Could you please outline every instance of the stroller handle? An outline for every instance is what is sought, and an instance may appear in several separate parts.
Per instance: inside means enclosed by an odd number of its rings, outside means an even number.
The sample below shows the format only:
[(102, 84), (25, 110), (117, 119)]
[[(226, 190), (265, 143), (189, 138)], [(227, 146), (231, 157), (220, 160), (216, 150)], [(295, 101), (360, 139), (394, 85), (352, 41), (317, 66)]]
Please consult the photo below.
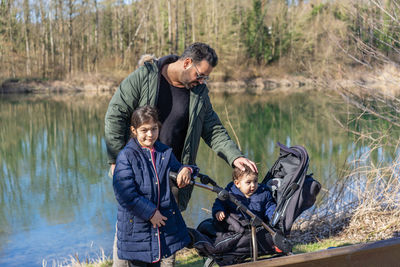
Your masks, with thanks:
[[(214, 181), (208, 176), (204, 174), (199, 173), (194, 177), (192, 177), (192, 179), (189, 184), (197, 186), (214, 192), (219, 193), (222, 191), (223, 191), (223, 189), (217, 185), (215, 181)], [(169, 174), (170, 179), (174, 181), (176, 184), (177, 180), (177, 177), (178, 173), (174, 172), (171, 171)], [(196, 181), (195, 180), (196, 177), (200, 178), (200, 183)], [(226, 200), (225, 198), (221, 200)], [(209, 185), (207, 184), (211, 184), (211, 186)]]

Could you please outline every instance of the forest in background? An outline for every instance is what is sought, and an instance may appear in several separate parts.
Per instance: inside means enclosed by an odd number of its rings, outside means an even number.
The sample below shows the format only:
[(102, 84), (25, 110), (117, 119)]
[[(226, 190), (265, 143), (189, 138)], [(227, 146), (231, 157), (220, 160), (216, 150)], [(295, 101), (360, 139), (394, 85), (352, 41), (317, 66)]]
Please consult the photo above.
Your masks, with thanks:
[[(350, 69), (360, 66), (372, 69), (381, 64), (399, 62), (399, 24), (400, 6), (397, 0), (334, 0), (330, 1), (314, 0), (307, 1), (297, 0), (227, 0), (221, 1), (211, 0), (56, 0), (0, 0), (0, 80), (18, 77), (31, 77), (49, 79), (65, 79), (75, 75), (97, 73), (109, 75), (119, 71), (129, 72), (136, 68), (138, 59), (142, 54), (149, 53), (158, 57), (172, 53), (179, 55), (188, 44), (199, 41), (209, 43), (218, 53), (220, 61), (212, 78), (217, 81), (239, 80), (263, 76), (278, 76), (283, 74), (300, 75), (308, 77), (341, 78)], [(271, 66), (269, 73), (264, 71)]]

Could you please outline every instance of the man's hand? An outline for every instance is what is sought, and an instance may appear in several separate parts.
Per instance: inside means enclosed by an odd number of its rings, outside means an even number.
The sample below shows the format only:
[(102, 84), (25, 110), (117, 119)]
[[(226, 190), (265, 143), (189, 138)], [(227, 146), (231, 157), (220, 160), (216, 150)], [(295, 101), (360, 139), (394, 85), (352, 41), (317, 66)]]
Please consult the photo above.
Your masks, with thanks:
[(191, 172), (190, 168), (186, 167), (185, 167), (178, 173), (177, 178), (177, 184), (179, 188), (182, 188), (189, 184), (191, 180)]
[(258, 173), (258, 170), (254, 162), (248, 159), (243, 157), (238, 157), (240, 158), (235, 159), (233, 163), (234, 166), (244, 171), (244, 166), (247, 165), (253, 172)]
[(152, 224), (154, 228), (164, 226), (167, 219), (168, 218), (164, 216), (158, 211), (160, 210), (156, 210), (153, 216), (151, 217), (150, 221)]
[(222, 211), (220, 211), (216, 213), (215, 216), (218, 221), (223, 221), (225, 218), (225, 213)]

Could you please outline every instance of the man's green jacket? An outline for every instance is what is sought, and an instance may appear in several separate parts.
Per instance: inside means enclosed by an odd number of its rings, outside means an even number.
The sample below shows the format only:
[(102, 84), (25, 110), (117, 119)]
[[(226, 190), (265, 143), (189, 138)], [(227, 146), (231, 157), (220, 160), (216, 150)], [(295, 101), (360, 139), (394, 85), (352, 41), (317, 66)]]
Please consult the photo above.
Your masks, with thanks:
[[(156, 106), (158, 99), (159, 84), (162, 66), (173, 62), (177, 60), (178, 56), (168, 56), (152, 63), (147, 62), (123, 80), (110, 102), (105, 118), (105, 134), (109, 163), (115, 163), (118, 153), (124, 147), (128, 140), (130, 135), (129, 129), (131, 116), (134, 110), (140, 106), (149, 105)], [(208, 87), (204, 84), (200, 84), (191, 89), (190, 95), (189, 112), (189, 123), (181, 157), (182, 164), (186, 164), (195, 165), (200, 139), (201, 136), (206, 144), (212, 149), (231, 166), (235, 159), (243, 156), (236, 144), (232, 141), (211, 104), (208, 93)], [(179, 205), (181, 210), (186, 209), (193, 187), (187, 186), (179, 190)]]

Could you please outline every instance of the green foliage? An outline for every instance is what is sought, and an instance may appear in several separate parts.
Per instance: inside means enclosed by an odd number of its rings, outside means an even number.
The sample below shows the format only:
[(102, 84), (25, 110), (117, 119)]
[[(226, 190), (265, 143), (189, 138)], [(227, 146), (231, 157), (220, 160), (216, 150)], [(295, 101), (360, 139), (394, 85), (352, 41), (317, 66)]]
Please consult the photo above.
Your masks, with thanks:
[(342, 6), (336, 5), (338, 6), (333, 7), (333, 12), (332, 10), (335, 19), (342, 21), (348, 21), (349, 19), (349, 15), (345, 10), (344, 11)]
[(246, 13), (246, 21), (243, 25), (242, 31), (243, 35), (242, 41), (246, 50), (246, 54), (248, 58), (255, 59), (258, 64), (265, 64), (277, 59), (287, 48), (290, 37), (286, 33), (287, 22), (281, 21), (277, 18), (273, 26), (267, 26), (265, 22), (265, 18), (267, 10), (262, 4), (262, 0), (253, 0), (252, 9)]
[(311, 13), (311, 16), (314, 17), (320, 14), (322, 14), (323, 10), (327, 8), (327, 4), (324, 4), (323, 3), (313, 6)]
[[(372, 49), (376, 49), (388, 56), (390, 52), (396, 52), (396, 49), (400, 48), (400, 42), (399, 44), (400, 37), (399, 28), (400, 24), (396, 18), (400, 15), (400, 10), (395, 1), (387, 1), (379, 7), (373, 4), (369, 6), (362, 6), (354, 5), (357, 10), (357, 15), (352, 18), (349, 22), (349, 29), (353, 32), (355, 36), (359, 37), (362, 42), (368, 45)], [(368, 52), (360, 50), (361, 53), (369, 57)]]
[(0, 35), (4, 35), (6, 31), (6, 16), (8, 12), (5, 1), (1, 1), (0, 4)]

